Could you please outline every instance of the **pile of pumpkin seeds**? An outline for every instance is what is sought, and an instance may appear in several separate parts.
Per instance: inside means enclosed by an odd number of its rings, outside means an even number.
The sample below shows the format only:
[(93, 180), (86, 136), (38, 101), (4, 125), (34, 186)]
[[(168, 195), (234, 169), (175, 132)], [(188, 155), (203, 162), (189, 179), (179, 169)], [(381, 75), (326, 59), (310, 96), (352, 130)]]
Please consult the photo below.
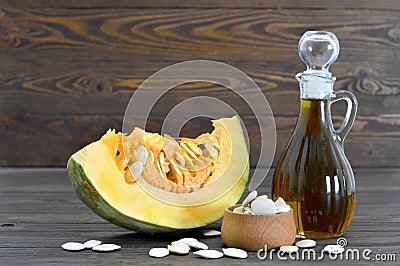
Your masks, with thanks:
[(266, 195), (262, 195), (258, 196), (257, 190), (253, 190), (244, 200), (242, 204), (234, 209), (233, 212), (235, 213), (250, 214), (254, 215), (261, 214), (275, 214), (289, 212), (291, 208), (285, 202), (280, 196), (275, 202)]
[[(233, 248), (223, 248), (222, 251), (210, 249), (208, 247), (205, 243), (201, 242), (195, 238), (183, 238), (176, 241), (171, 242), (167, 247), (158, 247), (150, 249), (149, 253), (148, 253), (150, 257), (160, 258), (168, 256), (169, 254), (188, 255), (191, 249), (197, 250), (192, 253), (200, 257), (210, 259), (217, 259), (226, 256), (234, 258), (239, 258), (243, 259), (248, 257), (247, 252), (241, 249)], [(205, 236), (219, 236), (221, 235), (220, 231), (212, 230), (204, 231), (203, 234)]]
[(121, 248), (121, 246), (114, 244), (102, 244), (102, 241), (98, 240), (89, 240), (83, 243), (77, 242), (68, 242), (61, 245), (62, 249), (69, 251), (80, 251), (86, 249), (92, 249), (93, 251), (102, 252), (109, 252), (117, 250)]
[[(248, 195), (240, 206), (236, 207), (233, 211), (235, 213), (249, 214), (253, 215), (262, 214), (275, 214), (289, 212), (291, 208), (286, 204), (284, 200), (280, 197), (274, 202), (273, 200), (269, 199), (267, 195), (262, 195), (258, 196), (257, 190), (252, 190)], [(311, 239), (304, 239), (295, 243), (295, 245), (281, 246), (280, 251), (287, 253), (297, 252), (301, 248), (312, 248), (316, 246), (316, 241)], [(327, 252), (331, 254), (339, 254), (344, 252), (344, 247), (338, 244), (334, 245), (326, 245), (323, 250), (323, 252)]]
[[(300, 248), (312, 248), (316, 246), (316, 242), (314, 240), (310, 239), (305, 239), (298, 241), (295, 245), (283, 246), (280, 247), (280, 251), (287, 253), (297, 252)], [(328, 252), (326, 253), (337, 255), (343, 253), (345, 249), (343, 246), (336, 244), (328, 244), (323, 248), (322, 252)]]
[[(194, 254), (200, 257), (211, 259), (221, 258), (225, 256), (233, 258), (244, 259), (248, 257), (247, 251), (237, 248), (222, 248), (222, 251), (209, 249), (205, 243), (201, 242), (195, 238), (183, 238), (179, 240), (171, 242), (167, 247), (158, 247), (150, 249), (148, 253), (150, 257), (160, 258), (168, 256), (169, 254), (188, 255), (191, 249), (195, 249)], [(274, 202), (265, 195), (258, 196), (256, 189), (245, 198), (242, 204), (233, 210), (234, 213), (238, 213), (255, 215), (260, 214), (276, 214), (290, 211), (290, 206), (286, 204), (284, 200), (280, 197)], [(109, 252), (117, 250), (122, 247), (115, 244), (104, 244), (99, 240), (89, 240), (83, 243), (77, 242), (68, 242), (61, 245), (62, 249), (69, 251), (80, 251), (86, 249), (91, 249), (100, 252)], [(311, 239), (304, 239), (295, 243), (295, 245), (281, 246), (280, 251), (287, 253), (298, 252), (299, 248), (312, 248), (316, 246), (316, 241)], [(322, 251), (332, 254), (339, 254), (344, 252), (344, 246), (338, 245), (326, 245)], [(202, 236), (211, 237), (220, 236), (222, 232), (215, 230), (204, 230)]]

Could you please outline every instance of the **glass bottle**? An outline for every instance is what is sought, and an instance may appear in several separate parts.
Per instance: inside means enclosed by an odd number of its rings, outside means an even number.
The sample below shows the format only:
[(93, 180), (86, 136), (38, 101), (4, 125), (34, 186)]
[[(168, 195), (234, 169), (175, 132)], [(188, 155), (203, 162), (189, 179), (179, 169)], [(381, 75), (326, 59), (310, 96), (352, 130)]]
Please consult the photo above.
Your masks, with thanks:
[[(315, 32), (311, 31), (305, 33), (299, 41), (299, 54), (308, 69), (295, 77), (300, 82), (300, 113), (294, 130), (291, 137), (283, 151), (275, 169), (272, 187), (272, 196), (275, 201), (280, 196), (293, 208), (298, 237), (317, 238), (329, 238), (341, 236), (348, 227), (351, 221), (356, 199), (354, 174), (344, 152), (343, 142), (353, 124), (357, 108), (357, 100), (353, 93), (345, 90), (333, 92), (333, 85), (336, 79), (328, 70), (330, 65), (335, 61), (339, 53), (339, 43), (335, 35), (329, 32)], [(338, 100), (347, 100), (347, 111), (343, 122), (339, 129), (333, 128), (330, 105)]]

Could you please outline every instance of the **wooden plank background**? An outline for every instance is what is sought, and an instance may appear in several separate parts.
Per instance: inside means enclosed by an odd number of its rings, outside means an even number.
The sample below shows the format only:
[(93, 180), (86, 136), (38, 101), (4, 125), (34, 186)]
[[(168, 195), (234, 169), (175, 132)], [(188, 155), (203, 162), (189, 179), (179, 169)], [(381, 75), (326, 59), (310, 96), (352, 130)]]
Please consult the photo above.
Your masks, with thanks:
[[(346, 89), (355, 93), (359, 100), (359, 112), (354, 127), (347, 140), (346, 153), (354, 167), (400, 167), (400, 4), (396, 1), (313, 1), (309, 0), (259, 1), (111, 1), (1, 0), (0, 8), (0, 166), (63, 166), (71, 154), (88, 143), (97, 139), (109, 128), (120, 129), (124, 111), (132, 93), (148, 76), (169, 65), (187, 60), (205, 59), (221, 61), (233, 65), (246, 73), (256, 81), (268, 99), (275, 116), (277, 131), (277, 157), (289, 138), (297, 118), (299, 90), (294, 75), (305, 68), (297, 54), (297, 44), (300, 37), (306, 30), (325, 30), (334, 32), (340, 40), (341, 54), (331, 70), (337, 78), (335, 89)], [(245, 120), (252, 144), (252, 165), (256, 163), (259, 141), (259, 131), (253, 115), (240, 99), (227, 89), (204, 83), (193, 83), (180, 86), (170, 91), (152, 113), (146, 130), (157, 131), (169, 109), (180, 101), (194, 96), (205, 95), (218, 98), (234, 106)], [(183, 134), (195, 135), (210, 127), (204, 119), (198, 119), (183, 129)], [(340, 124), (343, 106), (339, 106), (335, 111), (334, 121)]]

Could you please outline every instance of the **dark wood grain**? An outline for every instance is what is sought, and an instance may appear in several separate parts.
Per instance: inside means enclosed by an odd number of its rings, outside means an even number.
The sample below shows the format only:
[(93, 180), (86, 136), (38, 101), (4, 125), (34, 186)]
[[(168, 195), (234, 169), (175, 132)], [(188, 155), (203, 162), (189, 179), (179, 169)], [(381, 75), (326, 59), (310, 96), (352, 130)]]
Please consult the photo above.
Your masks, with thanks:
[[(0, 232), (1, 236), (0, 249), (0, 261), (2, 265), (74, 265), (81, 264), (123, 265), (154, 264), (185, 265), (258, 264), (285, 264), (289, 261), (280, 261), (275, 255), (272, 262), (258, 260), (255, 252), (251, 252), (247, 260), (238, 260), (223, 258), (217, 261), (203, 260), (197, 258), (192, 254), (185, 256), (169, 256), (163, 259), (150, 258), (147, 253), (151, 247), (165, 246), (173, 240), (185, 236), (198, 237), (212, 248), (219, 249), (224, 246), (220, 238), (202, 238), (197, 230), (172, 236), (154, 236), (139, 234), (122, 229), (103, 220), (97, 216), (81, 202), (74, 192), (64, 169), (22, 168), (0, 168)], [(400, 205), (399, 196), (400, 188), (399, 169), (355, 169), (357, 185), (357, 204), (351, 225), (344, 236), (348, 242), (348, 248), (357, 248), (361, 250), (368, 248), (372, 250), (371, 257), (377, 254), (393, 254), (399, 260), (399, 240)], [(106, 242), (120, 244), (123, 248), (118, 252), (102, 254), (93, 252), (89, 250), (75, 253), (63, 251), (59, 246), (68, 241), (84, 241), (89, 239), (99, 239)], [(337, 243), (335, 238), (326, 240), (318, 240), (315, 250), (319, 252), (325, 245)], [(271, 173), (260, 189), (260, 193), (269, 193)], [(340, 260), (332, 261), (326, 255), (322, 263), (339, 265), (345, 262)], [(361, 260), (351, 262), (352, 264), (370, 265), (372, 261)], [(221, 220), (207, 227), (220, 230)], [(295, 261), (296, 264), (309, 265), (310, 261)], [(384, 262), (389, 265), (396, 265), (395, 262)]]
[[(46, 163), (53, 165), (64, 166), (70, 155), (91, 142), (98, 140), (110, 127), (121, 131), (123, 116), (95, 116), (89, 115), (67, 116), (23, 115), (19, 116), (6, 117), (0, 121), (2, 125), (0, 131), (3, 136), (0, 140), (0, 145), (3, 159), (0, 163), (16, 166), (42, 165)], [(360, 115), (355, 124), (345, 143), (345, 149), (349, 160), (354, 167), (383, 167), (400, 166), (400, 160), (397, 154), (400, 144), (400, 124), (398, 119), (389, 117), (362, 116)], [(282, 116), (276, 115), (275, 120), (277, 132), (277, 148), (274, 163), (278, 160), (279, 155), (290, 136), (297, 120), (297, 116)], [(251, 154), (251, 166), (256, 165), (260, 151), (260, 131), (255, 116), (246, 115), (241, 117), (244, 122), (250, 140)], [(208, 119), (190, 122), (182, 128), (181, 136), (194, 137), (205, 132), (211, 132), (212, 128), (209, 123)], [(154, 115), (149, 117), (146, 129), (151, 132), (160, 132), (164, 116)], [(334, 123), (338, 126), (343, 117), (334, 116)], [(26, 149), (33, 143), (35, 144), (35, 149)], [(259, 166), (265, 166), (265, 162), (260, 162)], [(264, 132), (270, 129), (263, 128)]]
[[(309, 29), (334, 31), (341, 43), (341, 53), (337, 63), (330, 68), (337, 78), (336, 89), (347, 89), (355, 93), (359, 101), (359, 115), (346, 147), (346, 152), (355, 166), (399, 167), (400, 161), (396, 155), (399, 151), (400, 99), (398, 52), (400, 45), (399, 7), (396, 1), (335, 1), (243, 1), (187, 1), (183, 3), (176, 1), (35, 1), (0, 1), (0, 134), (0, 165), (64, 165), (67, 157), (77, 149), (98, 138), (109, 127), (119, 128), (127, 104), (133, 92), (148, 76), (165, 67), (184, 60), (205, 59), (222, 61), (239, 68), (256, 81), (267, 98), (276, 117), (278, 140), (277, 156), (290, 135), (298, 112), (298, 85), (293, 76), (304, 68), (297, 54), (297, 42), (303, 32)], [(165, 95), (155, 111), (148, 129), (153, 131), (160, 127), (163, 117), (171, 107), (183, 100), (194, 96), (205, 95), (218, 98), (230, 104), (244, 117), (251, 115), (250, 109), (228, 89), (205, 83), (193, 83), (180, 86)], [(192, 136), (201, 131), (205, 124), (197, 123), (189, 132)], [(258, 128), (250, 121), (248, 131), (257, 137)], [(252, 149), (252, 165), (259, 150), (256, 144)], [(237, 86), (237, 80), (231, 79), (231, 83)]]
[(2, 37), (1, 47), (7, 51), (9, 56), (28, 56), (27, 61), (39, 59), (44, 55), (51, 61), (90, 61), (94, 58), (101, 60), (133, 60), (138, 58), (150, 60), (171, 60), (205, 59), (226, 60), (243, 60), (277, 62), (297, 60), (297, 43), (302, 33), (310, 29), (333, 30), (341, 41), (341, 55), (346, 61), (359, 62), (368, 61), (392, 62), (396, 60), (395, 52), (399, 44), (399, 22), (397, 10), (363, 10), (342, 10), (328, 9), (324, 10), (292, 9), (273, 10), (267, 9), (201, 9), (197, 8), (181, 10), (172, 8), (164, 9), (130, 9), (94, 8), (70, 9), (66, 8), (52, 9), (28, 9), (2, 5), (1, 32)]
[[(95, 62), (67, 63), (50, 63), (42, 68), (35, 68), (33, 63), (24, 63), (17, 64), (9, 63), (0, 96), (3, 101), (1, 108), (2, 113), (15, 114), (47, 114), (51, 112), (55, 114), (68, 114), (119, 115), (124, 113), (128, 102), (137, 87), (149, 76), (174, 62), (158, 62), (146, 63), (142, 66), (126, 62), (116, 62), (90, 67), (86, 66)], [(400, 88), (400, 80), (389, 80), (398, 76), (393, 71), (377, 73), (374, 69), (382, 68), (380, 64), (365, 63), (366, 67), (358, 66), (350, 67), (346, 64), (338, 62), (334, 72), (338, 79), (335, 85), (335, 90), (346, 89), (355, 93), (359, 100), (359, 113), (363, 115), (399, 114)], [(298, 114), (299, 90), (298, 82), (294, 79), (294, 75), (302, 70), (302, 66), (297, 69), (297, 64), (281, 63), (268, 64), (233, 61), (226, 61), (247, 74), (256, 82), (267, 98), (274, 113), (279, 115), (284, 114)], [(243, 102), (241, 98), (227, 88), (204, 82), (190, 82), (176, 87), (162, 97), (162, 101), (166, 108), (160, 110), (165, 112), (180, 101), (199, 95), (217, 98), (230, 104), (241, 114), (250, 114), (250, 109)], [(243, 88), (240, 84), (238, 79), (233, 78), (229, 81), (232, 87)], [(53, 74), (42, 72), (50, 67)], [(247, 94), (254, 94), (253, 90), (248, 90)], [(221, 71), (221, 78), (225, 77)]]
[(376, 9), (342, 10), (328, 9), (324, 10), (290, 9), (273, 10), (260, 8), (248, 9), (201, 9), (197, 8), (181, 10), (172, 8), (162, 9), (140, 9), (84, 8), (80, 9), (58, 8), (28, 9), (2, 5), (2, 48), (9, 52), (18, 52), (18, 56), (24, 53), (32, 59), (39, 58), (44, 54), (51, 58), (61, 61), (66, 60), (91, 60), (95, 57), (104, 60), (126, 60), (126, 55), (137, 58), (176, 60), (194, 58), (212, 58), (218, 60), (241, 59), (245, 60), (279, 62), (297, 59), (297, 43), (302, 33), (308, 29), (333, 30), (341, 41), (341, 56), (348, 61), (363, 61), (388, 60), (392, 61), (396, 59), (393, 53), (399, 45), (399, 22), (397, 10), (386, 10)]
[(97, 8), (101, 7), (130, 8), (193, 8), (212, 8), (219, 7), (242, 8), (289, 8), (326, 9), (330, 8), (341, 9), (367, 9), (371, 8), (395, 10), (400, 9), (396, 0), (383, 0), (378, 2), (371, 0), (337, 1), (333, 2), (328, 0), (323, 0), (317, 1), (309, 0), (296, 1), (290, 0), (249, 0), (245, 1), (237, 0), (202, 0), (198, 1), (194, 0), (179, 1), (175, 0), (161, 0), (133, 1), (117, 0), (113, 1), (101, 0), (89, 0), (85, 1), (71, 0), (67, 2), (56, 0), (32, 0), (28, 2), (21, 0), (3, 0), (3, 2), (22, 7), (39, 8), (45, 7), (56, 8)]

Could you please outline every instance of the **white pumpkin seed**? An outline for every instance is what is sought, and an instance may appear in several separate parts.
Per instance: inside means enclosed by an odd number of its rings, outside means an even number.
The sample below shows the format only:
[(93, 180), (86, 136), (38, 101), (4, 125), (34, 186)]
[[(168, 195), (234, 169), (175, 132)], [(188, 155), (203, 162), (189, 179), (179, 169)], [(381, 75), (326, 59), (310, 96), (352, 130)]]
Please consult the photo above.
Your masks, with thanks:
[(256, 213), (249, 207), (244, 207), (244, 212), (242, 213), (247, 214), (255, 215)]
[(242, 204), (242, 206), (246, 206), (250, 203), (256, 198), (258, 193), (256, 192), (258, 191), (254, 190), (253, 191), (252, 190), (244, 200)]
[(303, 239), (305, 240), (301, 240), (296, 243), (296, 247), (297, 246), (300, 248), (311, 248), (316, 246), (316, 241), (315, 241), (311, 239)]
[(280, 197), (275, 201), (275, 205), (278, 207), (281, 206), (285, 206), (286, 204), (287, 203), (283, 200), (284, 199)]
[(242, 206), (238, 206), (240, 207), (236, 207), (233, 211), (233, 213), (242, 213), (243, 215), (244, 211), (244, 207)]
[(143, 145), (139, 145), (134, 151), (133, 154), (133, 158), (134, 156), (135, 161), (140, 161), (144, 164), (146, 164), (147, 159), (148, 155), (148, 153), (146, 149)]
[(189, 249), (190, 251), (190, 247), (197, 249), (208, 249), (208, 246), (204, 243), (201, 242), (194, 238), (185, 238), (178, 240), (171, 243), (171, 245), (173, 245), (178, 244), (176, 245), (182, 244), (186, 245)]
[(130, 161), (130, 158), (125, 157), (123, 161), (124, 166), (125, 165), (128, 165)]
[(204, 258), (213, 259), (217, 259), (223, 257), (224, 254), (222, 252), (215, 250), (201, 250), (193, 252), (193, 254), (197, 255)]
[(166, 248), (151, 248), (149, 252), (149, 256), (157, 258), (161, 258), (166, 256), (169, 255), (169, 250)]
[(244, 206), (244, 211), (252, 211), (251, 207), (247, 206), (245, 208)]
[(102, 244), (95, 246), (91, 249), (94, 251), (105, 252), (109, 252), (117, 250), (121, 248), (121, 246), (114, 244)]
[(210, 156), (211, 158), (215, 158), (217, 156), (218, 152), (214, 146), (209, 144), (207, 144), (206, 143), (205, 148)]
[(176, 242), (172, 242), (170, 246), (169, 244), (167, 247), (169, 251), (169, 252), (177, 254), (184, 255), (189, 253), (190, 249), (189, 245), (183, 242), (178, 242), (174, 241)]
[(185, 158), (181, 155), (183, 154), (179, 154), (179, 153), (177, 154), (175, 159), (178, 164), (184, 167), (185, 167)]
[(201, 145), (205, 148), (206, 145), (213, 146), (217, 148), (218, 148), (218, 144), (210, 138), (203, 138), (205, 139), (201, 139), (200, 144)]
[(131, 173), (134, 179), (135, 180), (139, 180), (142, 172), (143, 170), (143, 163), (141, 161), (137, 161), (128, 166)]
[(180, 146), (184, 149), (182, 150), (185, 150), (188, 155), (194, 159), (197, 159), (197, 157), (191, 150), (187, 145), (186, 143), (180, 142)]
[(277, 213), (277, 209), (274, 202), (270, 199), (256, 199), (251, 202), (251, 208), (254, 213), (259, 214), (273, 214)]
[(184, 242), (184, 243), (192, 241), (199, 241), (195, 238), (183, 238), (176, 241), (177, 242)]
[(190, 150), (197, 156), (201, 156), (202, 155), (202, 151), (201, 150), (198, 146), (193, 143), (187, 142), (189, 143), (185, 143)]
[(280, 197), (275, 201), (275, 205), (277, 208), (279, 213), (282, 213), (289, 212), (291, 208), (289, 207), (291, 206), (287, 205), (285, 201)]
[(221, 234), (221, 232), (216, 230), (206, 230), (202, 232), (203, 236), (211, 236), (209, 237), (214, 236), (220, 236)]
[(163, 166), (165, 163), (165, 156), (164, 152), (161, 151), (159, 156), (161, 157), (159, 158), (161, 167), (163, 167)]
[(183, 155), (185, 162), (185, 167), (189, 169), (193, 169), (195, 165), (194, 164), (192, 160), (187, 154), (183, 154)]
[(324, 251), (325, 251), (332, 254), (340, 254), (344, 252), (344, 247), (340, 245), (326, 245), (323, 250)]
[(225, 255), (229, 257), (244, 259), (248, 257), (248, 256), (247, 252), (241, 249), (235, 248), (223, 248), (222, 250), (224, 254)]
[(270, 198), (266, 195), (261, 195), (256, 198), (260, 199), (266, 199)]
[(287, 206), (277, 208), (277, 212), (280, 213), (285, 213), (290, 211), (291, 209), (292, 208), (288, 205), (285, 205)]
[(171, 163), (170, 161), (172, 167), (171, 168), (179, 177), (183, 177), (183, 174), (176, 164), (171, 161)]
[(250, 215), (256, 215), (256, 213), (255, 213), (251, 210), (245, 210), (243, 214)]
[(191, 248), (203, 250), (207, 250), (208, 248), (208, 247), (205, 243), (198, 241), (190, 241), (185, 243), (191, 247)]
[(69, 251), (79, 251), (85, 249), (85, 248), (84, 244), (77, 242), (68, 242), (61, 245), (62, 249)]
[(161, 169), (164, 173), (168, 173), (170, 171), (169, 167), (169, 163), (165, 161), (165, 156), (164, 152), (160, 152), (160, 165)]
[(152, 164), (153, 162), (154, 164), (154, 154), (151, 149), (150, 151), (149, 149), (149, 158)]
[(157, 162), (156, 166), (157, 165), (158, 172), (159, 170), (160, 175), (166, 179), (167, 179), (167, 175), (165, 174), (161, 168), (160, 163), (161, 162)]
[(102, 242), (98, 240), (89, 240), (85, 242), (82, 244), (86, 247), (85, 248), (89, 249), (93, 248), (93, 247), (101, 244)]
[(299, 249), (299, 247), (290, 245), (288, 246), (282, 246), (280, 247), (280, 251), (287, 253), (297, 252)]

